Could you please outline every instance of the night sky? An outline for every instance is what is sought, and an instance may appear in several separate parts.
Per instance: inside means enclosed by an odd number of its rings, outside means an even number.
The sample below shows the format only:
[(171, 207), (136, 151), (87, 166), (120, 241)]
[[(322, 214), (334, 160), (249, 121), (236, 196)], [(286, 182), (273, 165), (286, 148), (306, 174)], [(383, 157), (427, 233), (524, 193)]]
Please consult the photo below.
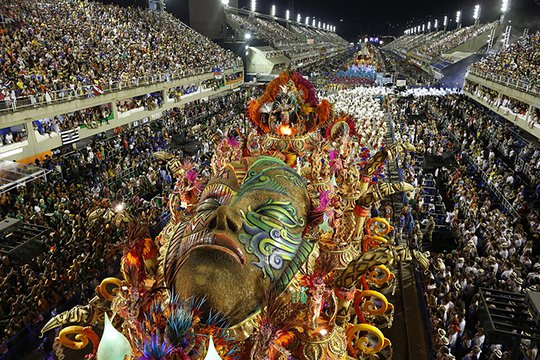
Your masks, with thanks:
[[(269, 14), (273, 3), (277, 8), (277, 16), (284, 18), (286, 9), (291, 9), (291, 19), (296, 19), (296, 14), (300, 13), (303, 19), (308, 16), (336, 26), (339, 34), (348, 40), (352, 41), (363, 35), (401, 35), (404, 30), (415, 25), (420, 25), (438, 17), (440, 26), (442, 26), (442, 18), (446, 13), (451, 21), (449, 25), (450, 29), (456, 27), (455, 18), (457, 9), (462, 11), (462, 22), (464, 26), (473, 24), (473, 8), (478, 3), (481, 7), (480, 21), (484, 23), (500, 17), (501, 0), (389, 0), (385, 1), (379, 0), (368, 1), (364, 0), (353, 1), (349, 0), (257, 0), (257, 12)], [(516, 28), (528, 27), (532, 30), (540, 30), (540, 0), (511, 0), (509, 17)], [(165, 0), (167, 9), (188, 24), (188, 0)], [(147, 0), (104, 0), (108, 2), (130, 4), (145, 5)], [(239, 6), (249, 8), (251, 0), (239, 0)]]

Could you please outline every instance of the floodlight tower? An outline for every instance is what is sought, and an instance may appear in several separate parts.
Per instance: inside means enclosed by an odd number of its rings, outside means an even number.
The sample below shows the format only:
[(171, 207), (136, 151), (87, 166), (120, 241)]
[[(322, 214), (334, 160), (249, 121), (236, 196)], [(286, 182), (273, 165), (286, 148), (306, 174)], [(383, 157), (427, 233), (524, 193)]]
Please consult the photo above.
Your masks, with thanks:
[(438, 21), (438, 19), (435, 19), (434, 23), (434, 27), (435, 31), (438, 31), (438, 24), (439, 26)]
[(502, 14), (501, 17), (500, 21), (502, 24), (506, 15), (509, 10), (510, 6), (510, 0), (502, 0), (501, 9)]
[(257, 1), (255, 0), (251, 0), (251, 12), (254, 12), (252, 13), (256, 12), (256, 5)]
[(272, 5), (271, 10), (271, 15), (274, 19), (276, 15), (276, 6), (274, 5)]
[(456, 18), (457, 28), (458, 30), (461, 29), (461, 23), (462, 13), (459, 9), (456, 13)]
[(447, 30), (448, 22), (448, 16), (446, 15), (445, 14), (443, 22), (444, 30), (445, 31)]
[(301, 14), (298, 13), (297, 16), (297, 21), (296, 21), (299, 25), (301, 22)]
[(475, 25), (476, 27), (479, 23), (480, 11), (480, 6), (478, 3), (474, 8), (473, 18), (475, 21)]
[(286, 10), (286, 16), (285, 16), (287, 21), (291, 20), (290, 19), (290, 10)]
[(308, 15), (305, 19), (305, 25), (308, 26), (309, 26), (310, 18)]
[(428, 21), (427, 26), (427, 31), (430, 32), (431, 30), (431, 21)]

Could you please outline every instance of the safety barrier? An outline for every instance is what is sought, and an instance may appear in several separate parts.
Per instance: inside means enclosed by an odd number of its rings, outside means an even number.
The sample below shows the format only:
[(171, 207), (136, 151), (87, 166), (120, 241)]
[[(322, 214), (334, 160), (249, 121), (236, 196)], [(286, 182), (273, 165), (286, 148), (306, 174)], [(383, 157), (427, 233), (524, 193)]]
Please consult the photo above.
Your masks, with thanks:
[[(85, 99), (117, 91), (124, 90), (166, 82), (207, 74), (212, 74), (213, 68), (198, 68), (174, 73), (167, 73), (150, 75), (128, 80), (111, 81), (107, 83), (89, 85), (78, 88), (72, 87), (54, 91), (49, 91), (37, 95), (21, 96), (14, 99), (8, 96), (4, 100), (0, 102), (0, 112), (17, 111), (31, 107), (47, 106), (52, 104), (80, 99)], [(242, 63), (238, 63), (233, 66), (225, 70), (233, 69), (238, 66), (244, 67)]]
[(516, 79), (512, 78), (495, 74), (490, 72), (487, 72), (476, 69), (470, 67), (468, 70), (468, 74), (472, 74), (487, 80), (489, 80), (523, 92), (535, 95), (540, 95), (540, 84), (535, 84), (533, 81), (538, 79), (526, 79), (528, 78)]

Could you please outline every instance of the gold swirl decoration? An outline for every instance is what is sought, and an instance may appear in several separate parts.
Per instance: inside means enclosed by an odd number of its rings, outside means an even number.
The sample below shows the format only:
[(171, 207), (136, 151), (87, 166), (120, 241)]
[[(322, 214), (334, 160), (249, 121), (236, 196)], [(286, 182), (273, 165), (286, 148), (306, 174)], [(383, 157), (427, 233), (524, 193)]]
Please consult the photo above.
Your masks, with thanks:
[(294, 154), (299, 154), (304, 152), (313, 148), (314, 141), (312, 133), (301, 135), (294, 135), (290, 136), (267, 133), (263, 140), (262, 147), (267, 151), (273, 150), (277, 150), (283, 152), (288, 152)]
[[(119, 278), (110, 277), (102, 280), (102, 282), (96, 288), (96, 292), (98, 292), (104, 299), (108, 301), (112, 301), (115, 296), (115, 291), (113, 291), (122, 286), (122, 282)], [(112, 286), (112, 290), (110, 293), (108, 290), (108, 286)]]
[(378, 217), (372, 218), (367, 219), (366, 224), (366, 231), (367, 235), (373, 235), (381, 237), (391, 232), (393, 228), (386, 219)]
[[(355, 298), (355, 302), (361, 303), (361, 307), (364, 312), (370, 315), (376, 316), (386, 313), (389, 308), (389, 303), (387, 299), (384, 295), (379, 292), (371, 290), (366, 290), (359, 292)], [(374, 299), (380, 301), (380, 307), (375, 303)]]
[(372, 283), (378, 286), (382, 286), (391, 281), (395, 280), (395, 274), (390, 271), (385, 265), (377, 265), (379, 266), (374, 266), (371, 270), (367, 275), (367, 280)]
[(381, 236), (373, 235), (366, 235), (363, 240), (363, 252), (366, 252), (374, 248), (375, 248), (379, 247), (388, 243), (388, 239), (385, 238)]
[(99, 343), (99, 336), (95, 333), (91, 327), (74, 326), (70, 326), (61, 330), (58, 336), (58, 341), (64, 346), (71, 349), (78, 350), (84, 349), (88, 344), (90, 342), (92, 342), (93, 348), (93, 355), (95, 355), (97, 351)]
[[(384, 337), (383, 333), (376, 327), (368, 324), (350, 325), (346, 330), (347, 342), (349, 348), (364, 355), (372, 355), (379, 352), (389, 344), (391, 345), (390, 341)], [(358, 337), (360, 333), (367, 333), (359, 338)], [(377, 341), (372, 345), (372, 339)]]

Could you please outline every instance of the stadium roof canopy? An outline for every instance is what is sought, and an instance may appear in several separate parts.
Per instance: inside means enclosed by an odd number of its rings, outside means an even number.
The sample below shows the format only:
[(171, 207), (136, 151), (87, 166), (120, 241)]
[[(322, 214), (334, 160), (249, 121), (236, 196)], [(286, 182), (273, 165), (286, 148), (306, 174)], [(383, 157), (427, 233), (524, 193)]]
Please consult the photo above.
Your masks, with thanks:
[(0, 194), (7, 192), (17, 187), (25, 184), (41, 177), (45, 177), (51, 170), (46, 170), (36, 166), (4, 160), (0, 162)]

